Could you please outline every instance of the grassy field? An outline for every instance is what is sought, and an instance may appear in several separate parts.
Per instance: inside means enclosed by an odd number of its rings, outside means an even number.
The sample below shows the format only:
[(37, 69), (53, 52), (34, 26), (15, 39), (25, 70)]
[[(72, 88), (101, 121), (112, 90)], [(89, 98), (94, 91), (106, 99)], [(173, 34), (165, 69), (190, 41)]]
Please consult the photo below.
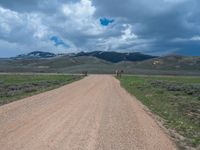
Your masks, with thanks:
[(145, 76), (124, 76), (119, 79), (121, 81), (121, 85), (129, 92), (134, 95), (145, 105), (153, 112), (162, 118), (165, 127), (169, 128), (173, 137), (177, 134), (182, 136), (176, 136), (177, 141), (177, 145), (182, 149), (186, 148), (188, 146), (197, 148), (200, 144), (200, 77), (179, 77)]
[(6, 104), (16, 100), (42, 92), (56, 88), (65, 84), (67, 84), (77, 80), (81, 78), (81, 76), (76, 75), (15, 75), (10, 74), (8, 75), (0, 75), (0, 105)]
[[(125, 73), (130, 74), (134, 74), (157, 75), (169, 75), (200, 76), (200, 57), (195, 57), (173, 56), (169, 56), (157, 58), (152, 59), (143, 61), (123, 61), (116, 63), (109, 62), (92, 56), (80, 56), (76, 57), (72, 56), (61, 56), (53, 58), (45, 59), (34, 58), (24, 59), (16, 59), (12, 58), (2, 59), (0, 57), (0, 72), (20, 73), (24, 72), (25, 73), (29, 72), (42, 73), (80, 73), (86, 70), (90, 73), (95, 74), (110, 74), (115, 73), (115, 70), (124, 70)], [(156, 60), (159, 64), (154, 64)]]

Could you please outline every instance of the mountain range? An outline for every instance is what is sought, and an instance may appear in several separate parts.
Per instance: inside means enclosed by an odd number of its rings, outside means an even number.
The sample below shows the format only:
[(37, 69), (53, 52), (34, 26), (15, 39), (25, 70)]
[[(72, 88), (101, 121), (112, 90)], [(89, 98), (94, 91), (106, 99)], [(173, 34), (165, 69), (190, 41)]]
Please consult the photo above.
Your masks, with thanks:
[(15, 57), (14, 58), (22, 59), (33, 58), (49, 58), (56, 57), (56, 54), (48, 52), (38, 51), (34, 51), (32, 52), (31, 52), (27, 54), (22, 54)]
[(125, 73), (132, 74), (149, 74), (178, 75), (200, 75), (200, 57), (182, 56), (173, 55), (161, 57), (147, 55), (139, 53), (130, 53), (108, 52), (99, 51), (89, 52), (84, 52), (68, 54), (56, 54), (47, 52), (35, 51), (30, 53), (16, 56), (16, 57), (0, 59), (0, 72), (28, 72), (51, 73), (80, 73), (83, 71), (87, 71), (90, 73), (113, 73), (117, 70), (124, 70)]
[(156, 58), (156, 56), (147, 55), (140, 53), (136, 52), (132, 53), (124, 53), (114, 52), (98, 51), (88, 52), (84, 52), (69, 54), (57, 54), (57, 55), (53, 53), (40, 51), (34, 51), (27, 54), (25, 54), (19, 55), (13, 58), (20, 59), (25, 59), (42, 58), (52, 58), (58, 56), (67, 55), (72, 57), (89, 56), (95, 57), (101, 59), (111, 62), (115, 63), (123, 61), (141, 61), (153, 58)]
[(149, 59), (156, 58), (156, 56), (146, 55), (138, 52), (130, 53), (124, 53), (114, 52), (110, 51), (112, 52), (102, 51), (94, 51), (92, 52), (81, 52), (75, 55), (76, 57), (79, 56), (93, 56), (97, 58), (105, 60), (110, 62), (117, 63), (123, 61), (141, 61)]

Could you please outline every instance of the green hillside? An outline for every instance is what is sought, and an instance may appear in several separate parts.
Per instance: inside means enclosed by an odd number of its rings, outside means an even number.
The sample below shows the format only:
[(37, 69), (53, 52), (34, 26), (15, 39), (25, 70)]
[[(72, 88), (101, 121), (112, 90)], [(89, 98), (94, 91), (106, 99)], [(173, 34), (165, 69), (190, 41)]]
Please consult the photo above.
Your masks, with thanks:
[(125, 73), (144, 74), (152, 74), (175, 75), (200, 75), (200, 57), (192, 57), (174, 56), (170, 56), (155, 58), (143, 61), (138, 61), (134, 62), (128, 61), (123, 61), (116, 63), (109, 62), (92, 56), (80, 56), (76, 57), (65, 55), (51, 58), (47, 58), (19, 59), (0, 59), (0, 72), (34, 72), (49, 73), (47, 72), (56, 73), (80, 73), (83, 71), (87, 71), (90, 73), (113, 73), (117, 70), (124, 70)]

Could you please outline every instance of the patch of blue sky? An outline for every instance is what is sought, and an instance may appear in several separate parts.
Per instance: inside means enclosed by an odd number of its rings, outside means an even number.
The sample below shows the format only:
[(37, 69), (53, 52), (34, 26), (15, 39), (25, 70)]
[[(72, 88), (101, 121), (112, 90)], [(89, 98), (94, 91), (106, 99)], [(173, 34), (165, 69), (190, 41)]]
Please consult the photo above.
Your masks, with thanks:
[(61, 45), (62, 46), (67, 48), (70, 46), (66, 44), (63, 40), (56, 36), (53, 36), (49, 39), (54, 42), (54, 44), (56, 47)]
[(115, 21), (113, 20), (115, 19), (102, 18), (100, 18), (100, 24), (103, 26), (107, 26)]

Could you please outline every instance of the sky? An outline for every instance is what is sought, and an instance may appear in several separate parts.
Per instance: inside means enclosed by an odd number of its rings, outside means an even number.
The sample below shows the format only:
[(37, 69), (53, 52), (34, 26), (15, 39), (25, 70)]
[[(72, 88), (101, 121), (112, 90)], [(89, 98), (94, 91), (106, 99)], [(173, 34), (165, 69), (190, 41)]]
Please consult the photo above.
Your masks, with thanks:
[(120, 0), (0, 0), (0, 57), (11, 57), (20, 54), (28, 53), (32, 51), (44, 51), (58, 53), (74, 53), (82, 51), (108, 51), (131, 52), (139, 52), (154, 55), (161, 55), (178, 54), (185, 55), (200, 56), (200, 0), (128, 0), (124, 1)]

